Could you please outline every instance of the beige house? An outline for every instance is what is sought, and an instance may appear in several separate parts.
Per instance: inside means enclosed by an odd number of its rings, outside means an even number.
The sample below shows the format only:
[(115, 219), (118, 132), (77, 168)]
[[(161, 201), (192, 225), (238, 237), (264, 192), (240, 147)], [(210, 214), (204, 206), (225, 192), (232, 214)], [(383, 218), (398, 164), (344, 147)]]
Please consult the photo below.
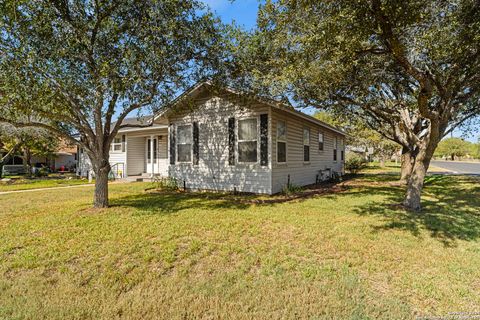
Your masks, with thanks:
[[(181, 186), (185, 185), (189, 189), (221, 190), (272, 194), (280, 192), (287, 183), (300, 186), (312, 184), (335, 173), (342, 175), (344, 171), (344, 133), (338, 129), (275, 101), (247, 98), (230, 90), (215, 93), (208, 82), (204, 82), (196, 85), (182, 95), (168, 108), (154, 117), (154, 125), (144, 128), (126, 128), (120, 131), (111, 147), (110, 161), (115, 175), (124, 178), (150, 177), (156, 175), (175, 178)], [(145, 123), (152, 120), (143, 118), (126, 120), (133, 125)], [(85, 160), (78, 166), (84, 175), (88, 164)]]

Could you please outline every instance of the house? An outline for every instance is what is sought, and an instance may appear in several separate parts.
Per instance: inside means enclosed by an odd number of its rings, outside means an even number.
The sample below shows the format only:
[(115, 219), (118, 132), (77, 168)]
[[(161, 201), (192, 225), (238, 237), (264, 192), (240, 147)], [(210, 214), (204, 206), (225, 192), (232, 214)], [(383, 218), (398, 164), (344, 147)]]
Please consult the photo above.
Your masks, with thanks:
[[(175, 178), (180, 186), (192, 189), (199, 189), (233, 191), (273, 194), (281, 191), (287, 183), (302, 186), (314, 183), (318, 180), (334, 173), (344, 174), (344, 144), (345, 134), (340, 130), (292, 108), (275, 101), (246, 97), (231, 90), (214, 91), (208, 82), (203, 82), (194, 86), (175, 100), (173, 104), (153, 117), (153, 126), (140, 128), (126, 128), (120, 131), (111, 146), (110, 160), (114, 174), (122, 178), (128, 177), (157, 175)], [(146, 123), (152, 119), (139, 118), (126, 120), (132, 125)], [(89, 167), (86, 160), (79, 164), (79, 174), (85, 175)]]
[(34, 155), (32, 158), (32, 162), (33, 166), (38, 168), (43, 167), (47, 167), (53, 172), (62, 172), (69, 171), (74, 172), (77, 164), (77, 158), (78, 148), (62, 138), (59, 142), (58, 148), (52, 153), (48, 156), (42, 156)]
[[(53, 172), (75, 172), (77, 161), (77, 147), (61, 139), (56, 150), (47, 154), (49, 155), (36, 154), (32, 154), (30, 161), (34, 171), (38, 168), (46, 167)], [(27, 162), (24, 156), (23, 157), (19, 151), (10, 157), (4, 164), (3, 170), (3, 174), (26, 174)], [(3, 155), (0, 149), (0, 157)]]

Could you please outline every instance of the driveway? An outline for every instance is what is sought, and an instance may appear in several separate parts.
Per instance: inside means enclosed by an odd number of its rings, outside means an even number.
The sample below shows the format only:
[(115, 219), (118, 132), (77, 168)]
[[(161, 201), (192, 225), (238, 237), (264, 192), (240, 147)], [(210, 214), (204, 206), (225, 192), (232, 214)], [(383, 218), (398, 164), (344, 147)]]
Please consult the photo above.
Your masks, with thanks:
[(431, 165), (451, 171), (454, 173), (461, 174), (471, 174), (480, 175), (480, 162), (472, 162), (450, 161), (446, 161), (434, 160), (436, 161), (431, 161)]

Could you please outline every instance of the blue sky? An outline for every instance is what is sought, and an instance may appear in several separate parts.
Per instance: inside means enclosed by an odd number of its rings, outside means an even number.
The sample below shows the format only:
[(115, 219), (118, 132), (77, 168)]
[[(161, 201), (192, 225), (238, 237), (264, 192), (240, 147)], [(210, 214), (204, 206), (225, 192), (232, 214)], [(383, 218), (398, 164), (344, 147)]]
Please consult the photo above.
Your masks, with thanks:
[(233, 20), (238, 25), (242, 26), (247, 29), (250, 29), (255, 26), (258, 9), (260, 2), (259, 0), (237, 0), (232, 2), (231, 0), (201, 0), (205, 3), (216, 13), (218, 14), (225, 23), (231, 23)]

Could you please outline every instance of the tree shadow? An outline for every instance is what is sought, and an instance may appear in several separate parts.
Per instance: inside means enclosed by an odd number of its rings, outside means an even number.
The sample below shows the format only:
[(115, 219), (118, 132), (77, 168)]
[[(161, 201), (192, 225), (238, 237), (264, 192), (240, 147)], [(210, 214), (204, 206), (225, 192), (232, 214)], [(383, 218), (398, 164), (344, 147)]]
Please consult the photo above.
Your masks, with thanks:
[(169, 214), (192, 208), (196, 208), (204, 210), (231, 209), (242, 210), (248, 209), (251, 205), (246, 203), (235, 201), (228, 195), (221, 193), (208, 193), (186, 192), (150, 192), (123, 197), (111, 200), (111, 207), (132, 207), (138, 210), (139, 214)]
[[(367, 180), (364, 185), (351, 191), (358, 195), (364, 194), (369, 195), (375, 194), (384, 196), (384, 201), (372, 202), (356, 207), (355, 212), (360, 215), (371, 215), (380, 217), (385, 224), (373, 226), (373, 232), (396, 229), (407, 231), (417, 237), (421, 237), (422, 230), (426, 230), (432, 238), (438, 239), (446, 246), (455, 246), (457, 240), (474, 241), (480, 238), (480, 192), (479, 179), (464, 176), (454, 177), (439, 175), (429, 175), (426, 179), (422, 201), (423, 209), (421, 213), (405, 210), (400, 204), (403, 199), (404, 187), (385, 184), (381, 185), (371, 185)], [(385, 181), (385, 177), (379, 177), (380, 181)]]

